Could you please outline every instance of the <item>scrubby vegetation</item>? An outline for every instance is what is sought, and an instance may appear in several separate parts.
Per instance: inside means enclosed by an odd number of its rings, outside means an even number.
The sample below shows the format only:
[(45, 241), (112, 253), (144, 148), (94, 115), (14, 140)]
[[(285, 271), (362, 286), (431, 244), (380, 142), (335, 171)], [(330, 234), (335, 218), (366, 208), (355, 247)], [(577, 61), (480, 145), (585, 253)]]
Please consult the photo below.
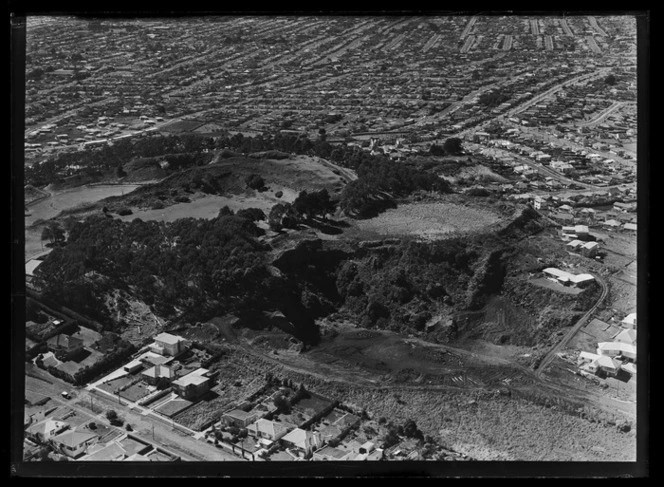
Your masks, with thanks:
[(406, 196), (417, 191), (432, 191), (440, 193), (450, 193), (451, 189), (448, 183), (443, 179), (434, 174), (422, 170), (414, 165), (396, 164), (380, 159), (364, 162), (357, 168), (358, 179), (347, 184), (342, 193), (340, 204), (345, 213), (351, 216), (364, 217), (374, 216), (382, 210), (397, 206), (393, 198)]

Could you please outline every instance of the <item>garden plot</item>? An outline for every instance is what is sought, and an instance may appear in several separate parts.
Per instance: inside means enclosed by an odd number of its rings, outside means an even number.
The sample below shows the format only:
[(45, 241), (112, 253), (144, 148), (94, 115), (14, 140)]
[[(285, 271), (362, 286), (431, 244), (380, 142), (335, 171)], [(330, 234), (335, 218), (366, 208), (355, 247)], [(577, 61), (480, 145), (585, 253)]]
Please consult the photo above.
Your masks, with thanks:
[(190, 407), (193, 403), (190, 401), (183, 399), (179, 397), (171, 397), (165, 402), (161, 403), (158, 407), (154, 408), (155, 411), (161, 414), (170, 418)]

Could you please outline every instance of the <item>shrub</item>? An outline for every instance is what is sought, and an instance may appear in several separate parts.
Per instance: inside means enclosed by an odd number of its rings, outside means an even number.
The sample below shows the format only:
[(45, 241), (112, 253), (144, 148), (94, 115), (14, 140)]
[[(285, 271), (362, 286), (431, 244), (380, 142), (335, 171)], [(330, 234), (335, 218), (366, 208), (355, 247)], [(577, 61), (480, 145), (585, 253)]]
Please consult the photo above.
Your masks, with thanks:
[(245, 182), (247, 186), (251, 189), (260, 190), (265, 187), (265, 182), (263, 178), (255, 174), (251, 174), (245, 178)]
[(118, 215), (123, 216), (130, 215), (133, 213), (131, 209), (125, 207), (121, 207), (117, 212)]

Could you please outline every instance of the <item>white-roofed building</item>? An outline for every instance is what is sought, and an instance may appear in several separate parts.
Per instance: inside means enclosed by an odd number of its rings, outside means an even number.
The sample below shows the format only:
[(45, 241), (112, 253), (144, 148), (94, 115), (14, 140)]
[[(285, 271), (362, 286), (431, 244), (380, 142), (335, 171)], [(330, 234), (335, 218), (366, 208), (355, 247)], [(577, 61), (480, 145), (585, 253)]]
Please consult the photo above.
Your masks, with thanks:
[(622, 323), (627, 326), (627, 327), (632, 329), (636, 329), (636, 324), (637, 322), (636, 317), (636, 313), (629, 313), (622, 321)]
[(57, 451), (67, 456), (74, 458), (78, 457), (86, 453), (88, 446), (96, 442), (99, 436), (95, 434), (72, 430), (69, 430), (52, 438), (51, 443)]
[(147, 369), (142, 372), (141, 375), (146, 382), (151, 385), (157, 385), (161, 383), (170, 383), (175, 376), (175, 372), (169, 366), (162, 364), (155, 364), (154, 366)]
[(560, 283), (564, 285), (572, 285), (576, 287), (583, 287), (596, 279), (591, 274), (580, 274), (576, 275), (556, 268), (545, 268), (543, 271), (544, 275), (549, 279)]
[(613, 357), (617, 357), (621, 356), (631, 360), (636, 360), (637, 351), (635, 346), (631, 344), (620, 342), (599, 342), (597, 349), (597, 353), (604, 356)]
[(163, 355), (175, 356), (185, 351), (187, 347), (187, 341), (182, 337), (166, 333), (161, 333), (154, 337), (154, 342), (149, 348), (154, 352)]
[(596, 241), (593, 241), (589, 242), (584, 242), (580, 249), (581, 253), (585, 256), (591, 258), (596, 256), (598, 251), (599, 251), (599, 245)]
[(611, 376), (616, 376), (620, 368), (619, 364), (610, 357), (602, 355), (597, 358), (596, 362), (598, 369), (602, 371)]
[(281, 441), (284, 446), (288, 448), (295, 448), (305, 455), (309, 455), (316, 449), (320, 448), (322, 444), (321, 436), (319, 432), (313, 432), (301, 429), (302, 428), (295, 428), (282, 437)]
[(636, 330), (632, 329), (628, 329), (622, 331), (615, 336), (614, 341), (618, 342), (627, 343), (636, 346), (637, 335), (636, 334)]
[(190, 400), (196, 400), (206, 393), (210, 388), (211, 379), (200, 374), (191, 373), (172, 382), (173, 387), (178, 394), (185, 399)]
[(636, 364), (628, 362), (621, 364), (620, 368), (631, 375), (636, 375), (637, 371)]
[(49, 418), (32, 425), (26, 429), (26, 436), (40, 443), (44, 443), (49, 441), (53, 437), (69, 428), (69, 424), (62, 421), (57, 421)]
[(584, 242), (580, 240), (576, 239), (572, 240), (566, 244), (566, 248), (571, 251), (578, 251), (584, 244)]
[(261, 438), (272, 442), (282, 439), (293, 427), (293, 425), (288, 425), (285, 423), (275, 422), (261, 418), (247, 427), (250, 434), (257, 438)]

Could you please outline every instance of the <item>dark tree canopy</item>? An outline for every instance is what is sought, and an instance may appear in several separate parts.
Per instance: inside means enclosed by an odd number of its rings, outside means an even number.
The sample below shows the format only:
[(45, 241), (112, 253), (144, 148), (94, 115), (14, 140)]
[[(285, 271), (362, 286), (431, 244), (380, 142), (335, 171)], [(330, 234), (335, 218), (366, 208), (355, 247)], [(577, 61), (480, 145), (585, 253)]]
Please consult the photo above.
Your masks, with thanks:
[(457, 155), (461, 154), (463, 150), (461, 138), (453, 137), (446, 140), (443, 146), (443, 149), (446, 154), (453, 155)]

